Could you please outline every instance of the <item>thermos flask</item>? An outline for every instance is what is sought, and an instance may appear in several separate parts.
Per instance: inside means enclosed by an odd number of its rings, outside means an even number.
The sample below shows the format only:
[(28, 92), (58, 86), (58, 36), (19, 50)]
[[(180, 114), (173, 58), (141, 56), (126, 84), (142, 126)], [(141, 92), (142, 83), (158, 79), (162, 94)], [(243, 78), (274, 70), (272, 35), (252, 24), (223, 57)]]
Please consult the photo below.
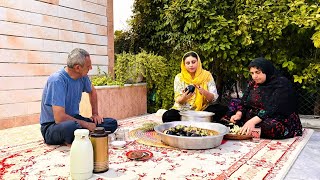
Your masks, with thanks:
[(103, 127), (97, 127), (92, 134), (91, 132), (90, 138), (92, 143), (94, 154), (94, 167), (93, 172), (96, 173), (100, 173), (108, 171), (109, 167), (109, 157), (108, 138), (108, 134), (112, 133), (109, 131), (105, 131)]
[(89, 139), (89, 130), (85, 129), (78, 129), (74, 131), (75, 138), (71, 146), (70, 153), (70, 174), (72, 179), (79, 180), (89, 179), (92, 175), (93, 169), (93, 148), (90, 140)]

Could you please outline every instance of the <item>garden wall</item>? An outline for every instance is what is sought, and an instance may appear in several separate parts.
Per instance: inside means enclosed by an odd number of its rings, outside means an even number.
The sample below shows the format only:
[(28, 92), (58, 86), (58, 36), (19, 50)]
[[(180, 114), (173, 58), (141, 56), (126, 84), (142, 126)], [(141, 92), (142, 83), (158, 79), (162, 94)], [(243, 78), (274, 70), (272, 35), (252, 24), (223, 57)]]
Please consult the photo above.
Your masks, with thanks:
[(67, 53), (76, 48), (83, 48), (90, 53), (93, 65), (93, 70), (89, 72), (89, 75), (97, 74), (97, 67), (106, 72), (112, 72), (114, 52), (113, 51), (113, 0), (5, 0), (0, 1), (0, 66), (0, 129), (36, 123), (39, 122), (40, 105), (42, 90), (49, 75), (66, 65)]
[[(98, 97), (98, 112), (100, 116), (105, 117), (111, 117), (117, 119), (122, 119), (130, 117), (142, 115), (147, 113), (147, 90), (146, 83), (142, 83), (138, 84), (128, 84), (124, 86), (96, 86)], [(92, 114), (91, 107), (89, 100), (89, 97), (87, 93), (83, 93), (80, 105), (80, 115), (87, 117), (91, 117)]]

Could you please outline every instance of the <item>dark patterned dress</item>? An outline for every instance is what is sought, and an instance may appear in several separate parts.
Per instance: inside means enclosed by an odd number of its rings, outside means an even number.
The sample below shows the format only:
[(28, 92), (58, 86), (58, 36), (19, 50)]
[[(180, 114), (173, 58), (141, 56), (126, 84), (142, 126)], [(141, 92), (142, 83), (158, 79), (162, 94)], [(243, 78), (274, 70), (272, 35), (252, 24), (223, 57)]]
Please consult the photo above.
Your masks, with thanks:
[(255, 116), (257, 116), (263, 121), (257, 124), (257, 126), (261, 127), (261, 137), (263, 138), (280, 139), (289, 138), (302, 135), (302, 127), (300, 119), (297, 113), (297, 105), (296, 96), (294, 90), (290, 81), (287, 78), (279, 76), (281, 77), (274, 77), (266, 83), (257, 85), (254, 81), (250, 81), (244, 94), (242, 99), (233, 99), (229, 106), (229, 113), (226, 115), (230, 117), (238, 111), (242, 111), (242, 118), (239, 122), (240, 126)]

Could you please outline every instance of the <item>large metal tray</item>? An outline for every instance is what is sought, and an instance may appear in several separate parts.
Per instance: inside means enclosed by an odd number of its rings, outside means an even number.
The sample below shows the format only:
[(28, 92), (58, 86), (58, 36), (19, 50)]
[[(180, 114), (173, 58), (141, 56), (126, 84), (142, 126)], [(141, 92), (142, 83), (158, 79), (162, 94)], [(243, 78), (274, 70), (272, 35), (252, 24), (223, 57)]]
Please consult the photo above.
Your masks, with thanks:
[[(174, 121), (176, 122), (172, 122), (164, 123), (155, 127), (154, 130), (160, 135), (162, 142), (170, 146), (179, 148), (184, 149), (208, 149), (216, 147), (220, 145), (225, 134), (229, 133), (229, 128), (221, 124), (217, 123), (202, 122), (184, 121)], [(164, 134), (163, 131), (172, 127), (176, 126), (177, 125), (183, 125), (190, 126), (207, 129), (212, 130), (219, 132), (219, 135), (214, 136), (194, 137), (177, 136), (173, 135)]]

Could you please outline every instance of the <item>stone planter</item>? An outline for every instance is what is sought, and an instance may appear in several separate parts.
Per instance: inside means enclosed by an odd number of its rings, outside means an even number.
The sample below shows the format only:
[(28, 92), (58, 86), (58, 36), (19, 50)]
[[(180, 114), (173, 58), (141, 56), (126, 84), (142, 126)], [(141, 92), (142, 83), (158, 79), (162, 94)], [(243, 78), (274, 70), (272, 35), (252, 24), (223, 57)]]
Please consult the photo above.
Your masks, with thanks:
[[(97, 90), (98, 100), (98, 111), (100, 116), (105, 117), (111, 117), (117, 119), (122, 119), (130, 117), (142, 115), (147, 113), (147, 90), (146, 83), (140, 83), (138, 84), (127, 84), (123, 86), (94, 86)], [(80, 104), (80, 115), (87, 117), (91, 117), (92, 112), (91, 107), (89, 100), (89, 96), (87, 93), (83, 93), (82, 98)]]

